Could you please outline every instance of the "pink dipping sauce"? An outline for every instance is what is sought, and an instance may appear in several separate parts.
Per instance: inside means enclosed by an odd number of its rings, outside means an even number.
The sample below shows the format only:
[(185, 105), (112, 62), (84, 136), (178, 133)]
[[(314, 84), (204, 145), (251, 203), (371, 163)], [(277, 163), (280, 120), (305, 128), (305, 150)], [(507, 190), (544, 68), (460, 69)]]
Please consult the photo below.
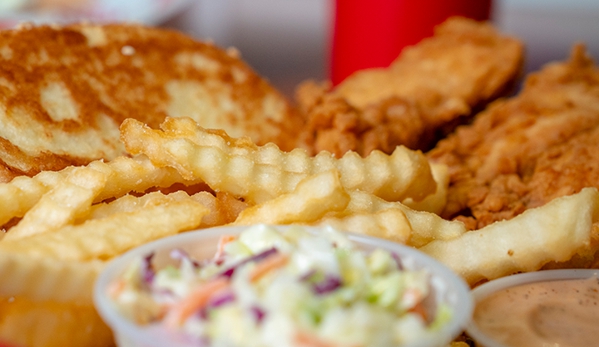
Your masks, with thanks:
[(474, 312), (473, 320), (481, 332), (501, 343), (509, 346), (518, 347), (522, 346), (535, 347), (557, 346), (561, 347), (578, 346), (599, 346), (599, 277), (592, 277), (587, 279), (558, 280), (530, 283), (503, 289), (494, 293), (478, 302)]

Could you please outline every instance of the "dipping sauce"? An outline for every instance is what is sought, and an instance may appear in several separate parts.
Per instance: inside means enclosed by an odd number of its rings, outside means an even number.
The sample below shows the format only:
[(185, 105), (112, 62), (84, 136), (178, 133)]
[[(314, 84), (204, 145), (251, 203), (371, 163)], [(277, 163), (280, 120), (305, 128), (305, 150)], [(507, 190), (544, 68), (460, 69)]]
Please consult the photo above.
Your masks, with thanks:
[(534, 347), (557, 346), (561, 347), (578, 346), (599, 346), (599, 277), (592, 277), (588, 279), (576, 280), (561, 280), (530, 283), (504, 289), (493, 294), (478, 302), (474, 312), (473, 320), (481, 332), (508, 346), (517, 347), (521, 346)]

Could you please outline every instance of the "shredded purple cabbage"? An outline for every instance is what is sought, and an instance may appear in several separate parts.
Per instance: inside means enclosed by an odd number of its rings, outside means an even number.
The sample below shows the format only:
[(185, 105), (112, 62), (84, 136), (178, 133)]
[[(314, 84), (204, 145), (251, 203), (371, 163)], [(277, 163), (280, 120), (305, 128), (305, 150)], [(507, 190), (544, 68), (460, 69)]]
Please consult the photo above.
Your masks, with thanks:
[(391, 255), (395, 262), (399, 270), (403, 270), (404, 268), (403, 263), (401, 259), (398, 254), (394, 253), (396, 252), (391, 252)]
[(207, 305), (210, 308), (218, 307), (236, 300), (235, 294), (231, 291), (227, 291), (222, 293), (218, 294), (211, 298)]
[(252, 306), (250, 309), (250, 311), (257, 323), (260, 324), (263, 320), (266, 315), (266, 312), (261, 308), (257, 306)]
[(204, 306), (196, 312), (197, 317), (202, 320), (209, 320), (209, 312), (211, 309), (219, 307), (227, 303), (232, 302), (236, 300), (234, 293), (230, 291), (225, 291), (227, 292), (218, 293), (210, 299), (206, 306)]
[(302, 282), (312, 282), (312, 290), (315, 294), (320, 295), (328, 293), (337, 289), (342, 286), (342, 279), (337, 275), (330, 274), (326, 275), (320, 280), (319, 280), (321, 276), (315, 276), (318, 274), (318, 270), (312, 269), (300, 277), (299, 280)]
[(277, 249), (273, 247), (262, 252), (245, 259), (217, 275), (220, 277), (224, 277), (231, 278), (236, 270), (243, 265), (252, 262), (257, 262), (262, 260), (270, 256), (278, 253)]
[(299, 281), (301, 282), (305, 282), (310, 280), (317, 272), (315, 269), (311, 269), (311, 270), (305, 273), (304, 275), (300, 276)]
[(208, 315), (208, 308), (204, 306), (196, 312), (197, 316), (202, 320), (208, 320), (209, 316)]
[(195, 314), (201, 320), (205, 321), (209, 319), (209, 312), (213, 309), (234, 301), (236, 300), (234, 293), (230, 291), (225, 291), (227, 292), (218, 293), (210, 299), (206, 306), (201, 307)]
[(155, 271), (152, 264), (152, 260), (156, 253), (152, 252), (143, 258), (141, 270), (141, 274), (144, 282), (148, 284), (152, 283), (155, 276)]
[(199, 268), (200, 267), (200, 263), (190, 257), (188, 253), (182, 249), (179, 248), (175, 248), (171, 250), (170, 254), (169, 254), (172, 259), (181, 261), (181, 260), (185, 259), (191, 262), (195, 268)]
[(312, 289), (316, 295), (320, 295), (328, 293), (337, 289), (342, 286), (342, 279), (335, 275), (327, 275), (323, 280), (317, 283), (313, 284)]

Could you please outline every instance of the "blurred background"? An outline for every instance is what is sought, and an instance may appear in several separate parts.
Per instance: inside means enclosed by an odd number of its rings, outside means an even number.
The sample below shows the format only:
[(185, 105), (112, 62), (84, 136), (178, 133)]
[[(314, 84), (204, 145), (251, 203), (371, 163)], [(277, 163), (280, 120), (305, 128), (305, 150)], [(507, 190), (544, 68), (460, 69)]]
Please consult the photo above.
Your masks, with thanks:
[[(201, 38), (211, 38), (220, 45), (237, 47), (246, 61), (259, 72), (287, 94), (291, 94), (297, 83), (308, 78), (323, 79), (329, 78), (335, 2), (321, 0), (197, 0), (188, 10), (172, 18), (165, 25), (179, 29)], [(500, 30), (518, 37), (525, 42), (527, 49), (526, 71), (533, 71), (549, 61), (566, 59), (574, 42), (585, 42), (592, 55), (599, 60), (599, 0), (493, 0), (490, 18)]]
[[(331, 61), (335, 16), (336, 0), (93, 0), (0, 0), (0, 26), (8, 27), (19, 21), (57, 21), (56, 14), (48, 9), (61, 7), (61, 20), (73, 20), (86, 16), (103, 21), (132, 20), (182, 31), (199, 39), (210, 39), (223, 48), (233, 46), (240, 51), (245, 61), (287, 95), (292, 95), (295, 86), (300, 82), (309, 78), (321, 80), (331, 78)], [(585, 42), (592, 56), (599, 60), (599, 0), (492, 0), (489, 18), (501, 31), (516, 36), (526, 43), (527, 51), (526, 72), (537, 70), (547, 62), (566, 59), (574, 42)], [(365, 15), (355, 19), (357, 25), (368, 21)], [(377, 2), (358, 0), (371, 5)], [(93, 11), (89, 9), (89, 3), (94, 3)]]

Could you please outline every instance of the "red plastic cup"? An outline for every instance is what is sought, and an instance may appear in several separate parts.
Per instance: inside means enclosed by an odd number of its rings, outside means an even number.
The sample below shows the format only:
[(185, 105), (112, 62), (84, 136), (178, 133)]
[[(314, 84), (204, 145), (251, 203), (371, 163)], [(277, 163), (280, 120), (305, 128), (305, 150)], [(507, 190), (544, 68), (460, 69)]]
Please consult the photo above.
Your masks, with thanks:
[(333, 84), (337, 84), (356, 70), (374, 67), (386, 67), (396, 58), (405, 46), (416, 44), (420, 39), (433, 35), (433, 28), (451, 16), (459, 15), (479, 20), (489, 20), (491, 10), (491, 0), (335, 0), (333, 41), (331, 54), (330, 75)]

